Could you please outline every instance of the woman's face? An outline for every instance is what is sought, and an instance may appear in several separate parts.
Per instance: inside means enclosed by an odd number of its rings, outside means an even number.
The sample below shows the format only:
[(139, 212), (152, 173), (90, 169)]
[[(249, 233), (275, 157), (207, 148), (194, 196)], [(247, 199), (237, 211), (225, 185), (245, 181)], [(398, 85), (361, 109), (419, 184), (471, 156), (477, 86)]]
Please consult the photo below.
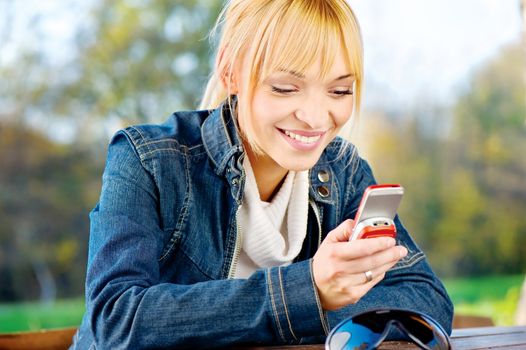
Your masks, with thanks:
[[(251, 163), (264, 162), (265, 166), (274, 165), (283, 169), (297, 171), (309, 169), (317, 162), (324, 149), (336, 136), (341, 128), (350, 118), (353, 108), (353, 92), (354, 78), (346, 64), (341, 48), (329, 72), (323, 82), (318, 78), (321, 67), (321, 59), (304, 73), (295, 72), (284, 67), (283, 71), (275, 71), (256, 87), (251, 103), (252, 113), (251, 118), (254, 133), (253, 138), (264, 154), (255, 156), (245, 144)], [(239, 116), (240, 129), (245, 133), (244, 116)], [(243, 101), (245, 88), (238, 91), (238, 100)], [(244, 81), (248, 73), (242, 69), (239, 73)]]

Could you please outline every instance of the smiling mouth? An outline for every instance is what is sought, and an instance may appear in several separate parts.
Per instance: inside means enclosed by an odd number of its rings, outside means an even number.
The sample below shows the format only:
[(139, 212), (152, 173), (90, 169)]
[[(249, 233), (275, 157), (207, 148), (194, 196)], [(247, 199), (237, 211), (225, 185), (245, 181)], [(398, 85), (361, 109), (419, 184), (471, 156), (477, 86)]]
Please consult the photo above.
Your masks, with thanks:
[(311, 136), (306, 136), (297, 134), (288, 130), (281, 130), (282, 132), (290, 138), (297, 141), (308, 144), (316, 143), (323, 135), (324, 134), (320, 134)]

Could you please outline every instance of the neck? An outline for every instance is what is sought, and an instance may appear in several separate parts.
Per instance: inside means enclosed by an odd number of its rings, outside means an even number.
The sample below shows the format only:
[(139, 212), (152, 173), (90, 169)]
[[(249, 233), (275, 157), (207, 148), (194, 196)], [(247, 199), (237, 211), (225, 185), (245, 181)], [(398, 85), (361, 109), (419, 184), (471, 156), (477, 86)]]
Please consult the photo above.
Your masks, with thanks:
[(279, 189), (289, 170), (283, 168), (279, 165), (271, 158), (266, 155), (257, 155), (253, 153), (250, 147), (246, 147), (246, 152), (253, 170), (257, 185), (261, 201), (270, 201), (274, 195)]

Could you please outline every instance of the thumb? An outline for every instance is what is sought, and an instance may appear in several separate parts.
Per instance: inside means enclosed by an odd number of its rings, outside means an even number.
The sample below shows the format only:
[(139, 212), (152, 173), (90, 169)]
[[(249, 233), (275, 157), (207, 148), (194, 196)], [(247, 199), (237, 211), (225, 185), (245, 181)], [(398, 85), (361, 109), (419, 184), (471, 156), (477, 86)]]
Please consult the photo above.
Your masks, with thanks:
[(354, 221), (350, 219), (346, 219), (348, 220), (343, 221), (339, 226), (334, 229), (327, 235), (327, 240), (328, 238), (329, 242), (335, 243), (340, 242), (347, 242), (351, 236), (352, 228)]

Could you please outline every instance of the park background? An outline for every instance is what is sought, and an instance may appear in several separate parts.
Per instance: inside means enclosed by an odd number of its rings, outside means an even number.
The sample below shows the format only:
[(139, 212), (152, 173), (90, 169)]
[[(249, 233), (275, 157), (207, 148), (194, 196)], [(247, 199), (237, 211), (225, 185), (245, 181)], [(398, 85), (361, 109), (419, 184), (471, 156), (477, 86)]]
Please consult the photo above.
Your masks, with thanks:
[[(214, 58), (207, 35), (219, 11), (223, 1), (203, 0), (82, 0), (0, 0), (0, 332), (6, 332), (79, 325), (83, 310), (83, 292), (89, 230), (88, 214), (98, 200), (108, 140), (115, 131), (128, 124), (164, 121), (173, 111), (197, 107)], [(497, 325), (513, 325), (521, 285), (526, 272), (526, 36), (520, 0), (349, 0), (361, 22), (365, 44), (366, 72), (364, 109), (351, 137), (372, 165), (379, 182), (401, 182), (407, 191), (399, 212), (404, 222), (447, 287), (460, 313), (490, 316)]]

